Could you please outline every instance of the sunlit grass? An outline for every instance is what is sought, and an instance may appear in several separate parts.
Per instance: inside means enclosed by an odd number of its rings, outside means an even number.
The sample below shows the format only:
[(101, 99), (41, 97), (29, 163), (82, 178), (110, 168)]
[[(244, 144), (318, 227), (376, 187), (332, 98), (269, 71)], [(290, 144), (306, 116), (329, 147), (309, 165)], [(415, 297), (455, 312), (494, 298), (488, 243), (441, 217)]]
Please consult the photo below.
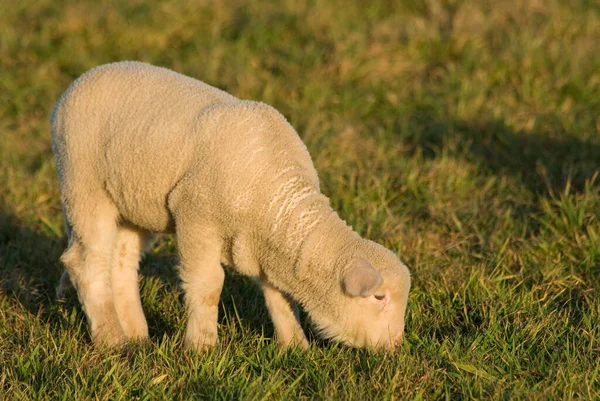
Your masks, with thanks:
[[(600, 399), (600, 177), (600, 8), (592, 1), (340, 1), (126, 1), (36, 1), (0, 2), (0, 399), (357, 399)], [(219, 346), (203, 355), (184, 352), (181, 343), (185, 322), (176, 273), (174, 238), (159, 238), (142, 264), (142, 295), (152, 341), (111, 351), (93, 349), (75, 293), (58, 303), (53, 292), (62, 270), (59, 258), (65, 244), (59, 189), (49, 139), (49, 116), (55, 101), (74, 78), (96, 65), (131, 58), (175, 69), (244, 98), (271, 103), (289, 119), (309, 148), (331, 204), (360, 234), (397, 251), (413, 273), (404, 345), (394, 354), (375, 354), (313, 339), (309, 352), (281, 351), (272, 340), (273, 332), (260, 292), (245, 278), (228, 272), (222, 298)]]

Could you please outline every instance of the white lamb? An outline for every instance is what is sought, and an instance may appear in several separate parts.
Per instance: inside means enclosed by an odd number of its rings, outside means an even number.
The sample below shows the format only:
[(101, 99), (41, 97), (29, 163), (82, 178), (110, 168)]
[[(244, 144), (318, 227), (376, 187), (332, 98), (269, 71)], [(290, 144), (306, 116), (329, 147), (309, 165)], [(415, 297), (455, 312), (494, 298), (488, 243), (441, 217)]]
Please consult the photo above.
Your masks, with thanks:
[(67, 267), (60, 286), (72, 281), (88, 319), (93, 343), (114, 345), (130, 339), (149, 337), (139, 295), (137, 265), (151, 233), (176, 233), (180, 261), (180, 272), (188, 317), (185, 346), (200, 350), (216, 344), (218, 303), (224, 280), (223, 264), (259, 280), (281, 345), (309, 346), (299, 322), (295, 300), (303, 306), (321, 335), (358, 347), (389, 348), (401, 343), (410, 281), (409, 272), (396, 255), (376, 243), (360, 238), (329, 206), (328, 198), (320, 193), (318, 177), (304, 143), (281, 114), (264, 103), (240, 100), (216, 88), (166, 69), (137, 62), (122, 62), (96, 67), (76, 80), (59, 99), (52, 117), (52, 142), (61, 188), (69, 245), (61, 259)]

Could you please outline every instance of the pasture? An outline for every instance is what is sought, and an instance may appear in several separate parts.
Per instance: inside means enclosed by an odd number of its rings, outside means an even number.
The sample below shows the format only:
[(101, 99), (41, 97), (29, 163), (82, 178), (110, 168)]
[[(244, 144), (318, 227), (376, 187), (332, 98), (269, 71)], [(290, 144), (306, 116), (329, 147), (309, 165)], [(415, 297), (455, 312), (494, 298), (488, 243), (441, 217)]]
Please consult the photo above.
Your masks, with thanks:
[[(600, 6), (594, 1), (487, 0), (359, 1), (325, 0), (153, 1), (27, 0), (0, 3), (0, 400), (48, 400), (337, 399), (341, 400), (476, 399), (600, 399)], [(374, 353), (316, 339), (305, 324), (312, 343), (308, 352), (279, 350), (261, 294), (248, 279), (229, 272), (221, 299), (219, 345), (203, 355), (182, 350), (185, 319), (175, 267), (177, 263), (174, 238), (161, 236), (141, 263), (141, 291), (152, 342), (133, 344), (114, 351), (93, 349), (75, 293), (57, 303), (55, 288), (63, 269), (59, 258), (66, 245), (57, 177), (50, 145), (49, 118), (56, 99), (76, 77), (96, 65), (119, 60), (139, 60), (170, 68), (225, 90), (239, 98), (260, 100), (282, 111), (307, 145), (332, 206), (361, 235), (396, 251), (413, 274), (404, 342), (394, 353)]]

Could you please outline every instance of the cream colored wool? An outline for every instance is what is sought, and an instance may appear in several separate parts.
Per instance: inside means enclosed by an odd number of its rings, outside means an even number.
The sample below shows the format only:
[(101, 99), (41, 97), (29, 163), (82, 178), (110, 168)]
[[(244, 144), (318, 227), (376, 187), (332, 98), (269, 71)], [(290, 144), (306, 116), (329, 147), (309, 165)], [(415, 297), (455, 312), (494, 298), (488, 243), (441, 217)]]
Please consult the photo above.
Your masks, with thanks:
[(284, 345), (309, 345), (297, 318), (296, 300), (303, 306), (322, 335), (359, 347), (391, 347), (401, 342), (410, 278), (408, 270), (390, 250), (360, 237), (331, 209), (327, 198), (320, 193), (317, 174), (304, 144), (282, 115), (264, 103), (240, 100), (222, 91), (169, 70), (137, 62), (122, 62), (96, 67), (75, 81), (57, 102), (52, 118), (52, 143), (56, 161), (70, 243), (62, 259), (68, 269), (60, 283), (63, 289), (71, 279), (87, 316), (94, 342), (114, 345), (132, 338), (147, 338), (148, 331), (139, 296), (137, 266), (150, 233), (176, 232), (188, 319), (185, 346), (203, 350), (217, 341), (217, 310), (224, 277), (222, 265), (231, 266), (239, 272), (259, 279), (280, 342)]

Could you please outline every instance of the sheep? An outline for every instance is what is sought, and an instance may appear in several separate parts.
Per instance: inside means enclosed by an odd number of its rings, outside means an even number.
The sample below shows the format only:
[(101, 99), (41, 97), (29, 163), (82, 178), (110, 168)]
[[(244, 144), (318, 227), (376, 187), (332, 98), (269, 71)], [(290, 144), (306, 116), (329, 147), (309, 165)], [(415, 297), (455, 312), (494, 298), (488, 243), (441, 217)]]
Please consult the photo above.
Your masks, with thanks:
[(330, 207), (329, 199), (320, 192), (319, 179), (307, 149), (291, 125), (277, 110), (263, 103), (238, 99), (202, 82), (167, 69), (138, 62), (118, 62), (93, 68), (71, 84), (56, 104), (51, 119), (51, 135), (69, 244), (61, 259), (66, 268), (58, 289), (60, 293), (71, 281), (85, 313), (94, 345), (114, 346), (133, 339), (148, 339), (148, 327), (141, 305), (138, 283), (138, 264), (152, 233), (175, 233), (177, 242), (180, 276), (187, 316), (184, 346), (200, 351), (217, 344), (218, 303), (224, 280), (224, 266), (256, 279), (261, 286), (280, 346), (309, 347), (299, 321), (296, 301), (304, 308), (320, 336), (354, 346), (388, 350), (401, 343), (410, 282), (410, 272), (393, 252), (356, 234)]

